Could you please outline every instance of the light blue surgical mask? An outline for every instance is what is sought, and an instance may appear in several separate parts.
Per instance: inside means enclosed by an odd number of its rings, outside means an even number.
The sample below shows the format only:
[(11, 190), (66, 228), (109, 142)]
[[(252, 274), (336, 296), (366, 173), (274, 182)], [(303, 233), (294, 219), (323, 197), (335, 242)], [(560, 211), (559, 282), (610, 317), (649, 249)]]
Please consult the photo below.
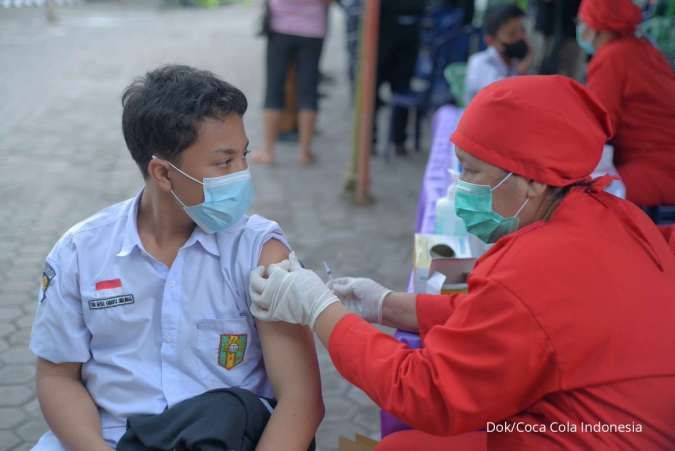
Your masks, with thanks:
[(167, 161), (173, 168), (189, 179), (203, 186), (204, 202), (190, 206), (186, 205), (172, 189), (171, 193), (189, 216), (201, 229), (210, 234), (227, 229), (240, 220), (250, 207), (254, 193), (249, 169), (218, 177), (212, 178), (204, 178), (202, 182), (191, 176)]
[(581, 22), (576, 25), (576, 39), (579, 46), (586, 54), (591, 55), (595, 54), (595, 49), (590, 41), (587, 40), (582, 37), (583, 34), (587, 28), (584, 23)]
[(463, 219), (468, 232), (476, 236), (486, 243), (494, 243), (500, 238), (518, 229), (518, 215), (528, 203), (528, 197), (512, 217), (504, 217), (493, 210), (493, 197), (492, 192), (501, 186), (513, 173), (509, 173), (493, 188), (488, 185), (478, 185), (457, 179), (455, 193), (455, 209), (458, 216)]

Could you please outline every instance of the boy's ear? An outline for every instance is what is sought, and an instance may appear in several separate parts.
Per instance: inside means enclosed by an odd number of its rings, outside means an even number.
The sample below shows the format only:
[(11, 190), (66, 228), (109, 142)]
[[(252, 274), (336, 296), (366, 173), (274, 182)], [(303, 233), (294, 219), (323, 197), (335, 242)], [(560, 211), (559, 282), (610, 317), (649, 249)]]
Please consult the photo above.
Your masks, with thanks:
[(172, 187), (170, 180), (168, 176), (168, 168), (165, 162), (161, 160), (157, 159), (151, 159), (147, 166), (148, 172), (148, 179), (153, 181), (162, 191), (169, 192), (171, 191)]
[(495, 41), (494, 37), (491, 35), (485, 35), (484, 40), (487, 46), (492, 46)]

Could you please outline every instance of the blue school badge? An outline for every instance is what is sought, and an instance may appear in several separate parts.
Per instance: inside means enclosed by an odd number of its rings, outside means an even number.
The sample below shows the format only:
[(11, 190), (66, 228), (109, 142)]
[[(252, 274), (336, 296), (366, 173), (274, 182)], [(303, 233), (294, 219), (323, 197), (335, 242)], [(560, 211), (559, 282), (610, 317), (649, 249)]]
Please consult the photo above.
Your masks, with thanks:
[(226, 334), (222, 334), (220, 337), (220, 341), (218, 357), (218, 364), (228, 370), (232, 369), (243, 361), (247, 344), (247, 334), (230, 335)]
[(42, 275), (41, 280), (41, 293), (39, 302), (41, 303), (45, 302), (47, 290), (56, 274), (52, 266), (46, 261), (45, 264)]

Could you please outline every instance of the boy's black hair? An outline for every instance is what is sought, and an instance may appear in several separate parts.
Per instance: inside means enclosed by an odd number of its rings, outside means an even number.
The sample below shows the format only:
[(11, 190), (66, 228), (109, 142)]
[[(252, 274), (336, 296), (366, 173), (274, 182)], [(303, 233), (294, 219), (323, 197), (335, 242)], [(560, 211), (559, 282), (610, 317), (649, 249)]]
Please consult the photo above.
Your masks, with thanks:
[(167, 65), (154, 70), (132, 82), (125, 90), (122, 96), (123, 113), (122, 124), (124, 138), (132, 157), (140, 168), (144, 178), (148, 177), (147, 166), (153, 154), (174, 162), (181, 153), (196, 141), (199, 123), (206, 118), (224, 118), (230, 114), (244, 115), (247, 109), (247, 99), (239, 89), (220, 79), (210, 72), (183, 65)]
[(512, 19), (525, 16), (524, 11), (515, 4), (497, 4), (499, 5), (494, 5), (488, 8), (485, 13), (483, 22), (484, 34), (487, 36), (495, 36), (500, 28)]

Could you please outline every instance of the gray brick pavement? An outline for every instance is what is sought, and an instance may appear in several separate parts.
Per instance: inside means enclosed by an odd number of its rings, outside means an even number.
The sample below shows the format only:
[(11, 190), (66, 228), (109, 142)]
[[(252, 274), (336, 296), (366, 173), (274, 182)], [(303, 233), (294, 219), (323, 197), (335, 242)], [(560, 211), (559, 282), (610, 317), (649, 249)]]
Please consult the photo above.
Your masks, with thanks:
[[(261, 144), (261, 121), (263, 41), (253, 37), (259, 7), (256, 3), (210, 10), (159, 9), (150, 3), (125, 1), (58, 8), (59, 23), (49, 26), (39, 9), (0, 10), (0, 169), (0, 433), (0, 450), (26, 450), (47, 429), (35, 398), (33, 358), (27, 347), (43, 258), (65, 229), (106, 205), (132, 196), (142, 181), (126, 151), (120, 129), (120, 92), (133, 77), (162, 63), (181, 62), (212, 70), (246, 91), (251, 105), (245, 121), (253, 149)], [(403, 290), (407, 281), (418, 187), (425, 160), (423, 155), (413, 155), (405, 161), (373, 161), (373, 193), (378, 202), (368, 207), (353, 206), (342, 194), (345, 171), (350, 160), (351, 120), (347, 85), (342, 78), (345, 71), (342, 16), (335, 10), (322, 68), (341, 79), (336, 86), (322, 88), (328, 95), (321, 104), (320, 132), (315, 145), (319, 165), (305, 170), (296, 167), (297, 152), (291, 144), (279, 147), (279, 164), (275, 167), (253, 168), (257, 194), (254, 211), (279, 221), (306, 265), (319, 269), (326, 259), (336, 275), (368, 275), (391, 287)], [(320, 450), (334, 450), (339, 436), (361, 432), (376, 438), (379, 427), (378, 410), (364, 394), (340, 378), (323, 347), (318, 345), (327, 415), (319, 431)]]

